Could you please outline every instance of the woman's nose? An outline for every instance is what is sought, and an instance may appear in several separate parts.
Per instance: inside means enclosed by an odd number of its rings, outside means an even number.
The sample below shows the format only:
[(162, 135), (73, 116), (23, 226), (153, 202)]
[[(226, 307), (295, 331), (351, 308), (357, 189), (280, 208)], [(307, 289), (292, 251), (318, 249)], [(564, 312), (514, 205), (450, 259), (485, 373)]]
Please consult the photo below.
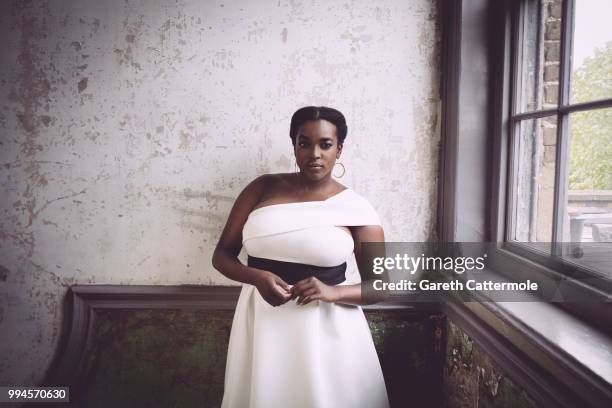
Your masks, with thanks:
[(315, 145), (312, 150), (311, 153), (313, 157), (317, 158), (321, 156), (321, 150), (319, 146)]

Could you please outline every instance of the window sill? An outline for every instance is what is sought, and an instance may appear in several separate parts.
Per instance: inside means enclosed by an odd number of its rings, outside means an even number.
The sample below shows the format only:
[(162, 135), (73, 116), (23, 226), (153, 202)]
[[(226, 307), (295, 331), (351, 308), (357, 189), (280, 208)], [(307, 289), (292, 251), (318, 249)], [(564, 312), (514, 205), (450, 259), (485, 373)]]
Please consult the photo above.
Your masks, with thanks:
[[(501, 353), (498, 357), (502, 359), (519, 360), (508, 364), (518, 364), (509, 371), (514, 371), (516, 377), (526, 376), (531, 378), (522, 378), (525, 388), (537, 393), (542, 391), (540, 401), (553, 402), (548, 398), (555, 398), (553, 406), (575, 406), (580, 403), (589, 406), (608, 406), (612, 398), (612, 337), (597, 329), (552, 303), (539, 301), (534, 297), (533, 301), (509, 302), (493, 302), (489, 301), (469, 302), (450, 301), (442, 304), (441, 308), (451, 320), (458, 319), (461, 327), (469, 335), (486, 343), (493, 337), (497, 337), (501, 345), (492, 340), (488, 351), (492, 354)], [(500, 346), (509, 348), (505, 351), (499, 350)], [(498, 274), (500, 280), (506, 280)], [(545, 390), (537, 390), (538, 386)]]
[[(537, 302), (501, 302), (482, 305), (492, 314), (520, 330), (523, 338), (533, 344), (539, 346), (541, 350), (554, 356), (556, 360), (564, 360), (565, 365), (574, 366), (581, 365), (580, 370), (587, 370), (608, 387), (612, 387), (612, 339), (569, 313), (549, 303)], [(517, 342), (521, 340), (517, 338)]]

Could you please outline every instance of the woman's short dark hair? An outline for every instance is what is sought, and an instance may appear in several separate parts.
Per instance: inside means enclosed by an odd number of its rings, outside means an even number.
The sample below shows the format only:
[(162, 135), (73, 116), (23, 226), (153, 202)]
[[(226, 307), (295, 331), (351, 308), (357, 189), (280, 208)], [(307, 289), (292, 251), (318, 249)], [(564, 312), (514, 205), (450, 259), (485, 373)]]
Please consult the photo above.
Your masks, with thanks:
[(331, 108), (322, 106), (318, 107), (312, 106), (308, 106), (298, 109), (292, 116), (290, 127), (290, 135), (293, 145), (295, 145), (298, 130), (303, 123), (310, 121), (325, 120), (335, 125), (337, 130), (338, 144), (342, 146), (347, 135), (347, 127), (344, 115), (338, 110)]

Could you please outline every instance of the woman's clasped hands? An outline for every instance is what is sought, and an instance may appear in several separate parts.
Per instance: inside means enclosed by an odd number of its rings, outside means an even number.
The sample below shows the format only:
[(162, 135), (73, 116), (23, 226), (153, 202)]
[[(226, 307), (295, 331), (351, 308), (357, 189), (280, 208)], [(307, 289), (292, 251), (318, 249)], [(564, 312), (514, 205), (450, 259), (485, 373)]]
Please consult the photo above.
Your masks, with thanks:
[(315, 300), (319, 300), (329, 302), (336, 302), (339, 298), (339, 288), (325, 284), (315, 277), (309, 277), (297, 282), (295, 285), (291, 286), (278, 276), (268, 271), (263, 271), (255, 285), (262, 297), (272, 306), (279, 306), (291, 300), (297, 299), (297, 305), (305, 305)]
[(315, 277), (309, 277), (297, 282), (292, 288), (291, 286), (292, 299), (297, 298), (297, 305), (305, 305), (315, 300), (319, 300), (327, 302), (336, 302), (339, 298), (339, 288), (335, 286), (331, 286), (324, 283)]

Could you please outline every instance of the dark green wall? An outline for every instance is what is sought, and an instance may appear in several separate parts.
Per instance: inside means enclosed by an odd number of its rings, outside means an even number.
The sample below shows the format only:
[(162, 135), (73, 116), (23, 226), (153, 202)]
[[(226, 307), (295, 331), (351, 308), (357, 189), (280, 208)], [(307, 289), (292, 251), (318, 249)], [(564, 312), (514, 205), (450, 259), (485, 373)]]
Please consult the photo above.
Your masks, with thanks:
[(219, 407), (221, 402), (226, 354), (233, 314), (233, 311), (116, 310), (99, 312), (95, 319), (94, 341), (86, 354), (88, 358), (86, 369), (85, 391), (81, 397), (79, 406), (96, 408), (122, 407)]
[[(222, 396), (226, 354), (233, 312), (211, 311), (137, 310), (107, 310), (96, 314), (93, 341), (87, 353), (85, 385), (79, 399), (79, 405), (91, 407), (219, 407)], [(444, 317), (438, 314), (400, 311), (375, 311), (366, 313), (384, 372), (393, 406), (439, 407), (441, 402), (442, 370), (444, 359), (443, 333)]]
[[(73, 398), (78, 396), (78, 407), (219, 407), (221, 402), (227, 349), (233, 314), (229, 311), (149, 310), (106, 310), (96, 312), (93, 339), (86, 354), (85, 373), (80, 395), (73, 392)], [(535, 407), (533, 401), (512, 383), (478, 347), (472, 340), (442, 314), (425, 311), (386, 310), (382, 311), (365, 311), (383, 369), (392, 407)]]
[(423, 312), (378, 311), (365, 313), (369, 322), (375, 345), (379, 355), (392, 407), (440, 407), (442, 400), (441, 392), (443, 381), (442, 375), (444, 360), (444, 342), (445, 316), (437, 313)]

